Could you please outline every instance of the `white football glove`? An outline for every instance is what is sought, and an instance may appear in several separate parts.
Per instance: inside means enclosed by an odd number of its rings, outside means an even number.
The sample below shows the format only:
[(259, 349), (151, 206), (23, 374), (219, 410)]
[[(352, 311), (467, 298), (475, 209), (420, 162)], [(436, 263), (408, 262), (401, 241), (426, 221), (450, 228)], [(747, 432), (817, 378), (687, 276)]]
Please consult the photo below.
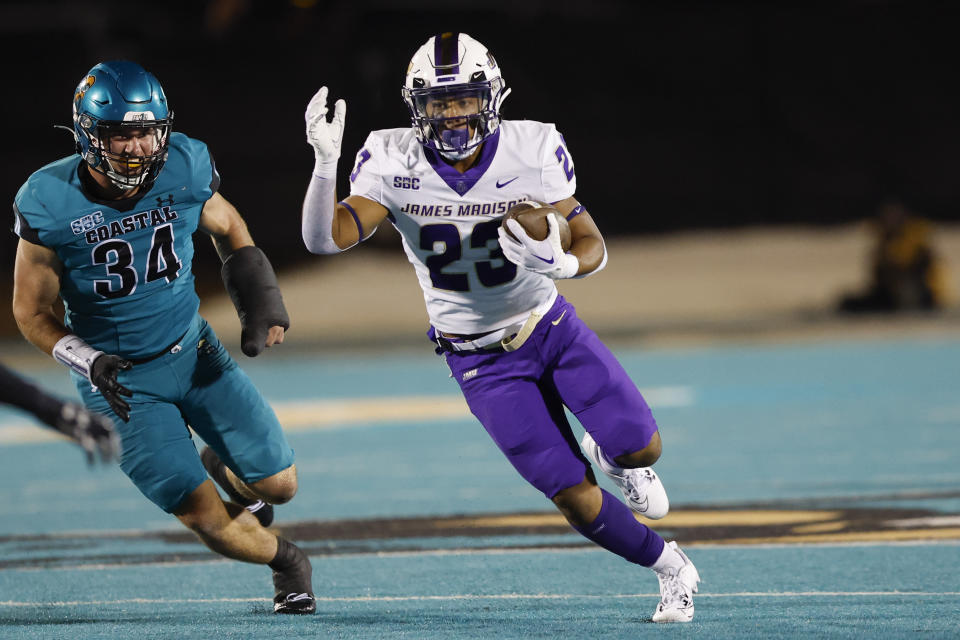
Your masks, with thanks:
[(579, 260), (575, 255), (563, 252), (559, 235), (559, 227), (554, 212), (547, 216), (549, 232), (545, 240), (536, 240), (530, 237), (519, 223), (512, 219), (506, 221), (507, 228), (519, 241), (512, 238), (506, 233), (502, 226), (498, 228), (499, 242), (504, 255), (510, 261), (527, 270), (542, 274), (556, 280), (570, 278), (576, 275), (579, 268)]
[(332, 121), (327, 122), (327, 101), (328, 87), (322, 86), (309, 102), (305, 113), (307, 141), (313, 147), (315, 154), (315, 163), (314, 174), (320, 177), (335, 177), (337, 164), (341, 151), (341, 146), (345, 120), (346, 104), (343, 99), (336, 100)]

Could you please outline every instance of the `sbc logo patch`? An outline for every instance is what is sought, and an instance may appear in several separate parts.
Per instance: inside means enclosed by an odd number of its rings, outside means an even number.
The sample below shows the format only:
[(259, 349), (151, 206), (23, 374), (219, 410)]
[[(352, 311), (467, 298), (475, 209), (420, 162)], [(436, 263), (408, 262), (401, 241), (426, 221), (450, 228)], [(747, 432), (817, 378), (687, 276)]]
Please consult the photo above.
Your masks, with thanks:
[(98, 211), (74, 220), (71, 223), (71, 229), (75, 235), (80, 235), (93, 228), (103, 223), (104, 219), (102, 211)]

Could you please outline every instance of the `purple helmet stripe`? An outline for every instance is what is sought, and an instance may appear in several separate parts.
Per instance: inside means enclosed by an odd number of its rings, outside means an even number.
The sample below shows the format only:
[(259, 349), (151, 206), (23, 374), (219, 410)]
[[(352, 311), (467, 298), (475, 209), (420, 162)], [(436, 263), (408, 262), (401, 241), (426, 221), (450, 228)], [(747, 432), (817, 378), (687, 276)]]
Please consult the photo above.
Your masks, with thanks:
[(459, 59), (458, 55), (459, 51), (459, 32), (447, 32), (434, 37), (434, 64), (438, 75), (450, 75), (459, 73)]

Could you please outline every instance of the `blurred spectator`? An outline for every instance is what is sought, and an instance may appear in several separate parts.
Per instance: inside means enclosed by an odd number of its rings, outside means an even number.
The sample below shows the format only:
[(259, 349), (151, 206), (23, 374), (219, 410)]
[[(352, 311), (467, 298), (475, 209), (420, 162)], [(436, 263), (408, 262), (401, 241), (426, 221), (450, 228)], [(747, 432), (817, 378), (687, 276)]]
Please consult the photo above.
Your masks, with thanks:
[(842, 312), (888, 312), (938, 309), (946, 305), (948, 296), (947, 275), (944, 264), (933, 248), (931, 241), (931, 222), (919, 216), (900, 198), (890, 197), (881, 201), (875, 220), (871, 222), (875, 243), (870, 258), (870, 281), (865, 291), (846, 294), (839, 302), (838, 309)]

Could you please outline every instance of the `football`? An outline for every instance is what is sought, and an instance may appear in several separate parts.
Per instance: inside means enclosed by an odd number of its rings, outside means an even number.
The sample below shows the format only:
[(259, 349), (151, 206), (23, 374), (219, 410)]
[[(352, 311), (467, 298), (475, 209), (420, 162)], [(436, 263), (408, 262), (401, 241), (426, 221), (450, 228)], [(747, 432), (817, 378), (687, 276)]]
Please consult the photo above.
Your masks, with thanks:
[(549, 204), (532, 201), (525, 201), (512, 206), (504, 216), (501, 223), (507, 235), (516, 239), (505, 224), (508, 219), (515, 219), (524, 229), (529, 236), (536, 240), (543, 240), (548, 236), (549, 228), (546, 217), (550, 213), (555, 213), (559, 226), (559, 231), (561, 246), (564, 251), (569, 250), (571, 243), (571, 232), (568, 222), (562, 214)]

